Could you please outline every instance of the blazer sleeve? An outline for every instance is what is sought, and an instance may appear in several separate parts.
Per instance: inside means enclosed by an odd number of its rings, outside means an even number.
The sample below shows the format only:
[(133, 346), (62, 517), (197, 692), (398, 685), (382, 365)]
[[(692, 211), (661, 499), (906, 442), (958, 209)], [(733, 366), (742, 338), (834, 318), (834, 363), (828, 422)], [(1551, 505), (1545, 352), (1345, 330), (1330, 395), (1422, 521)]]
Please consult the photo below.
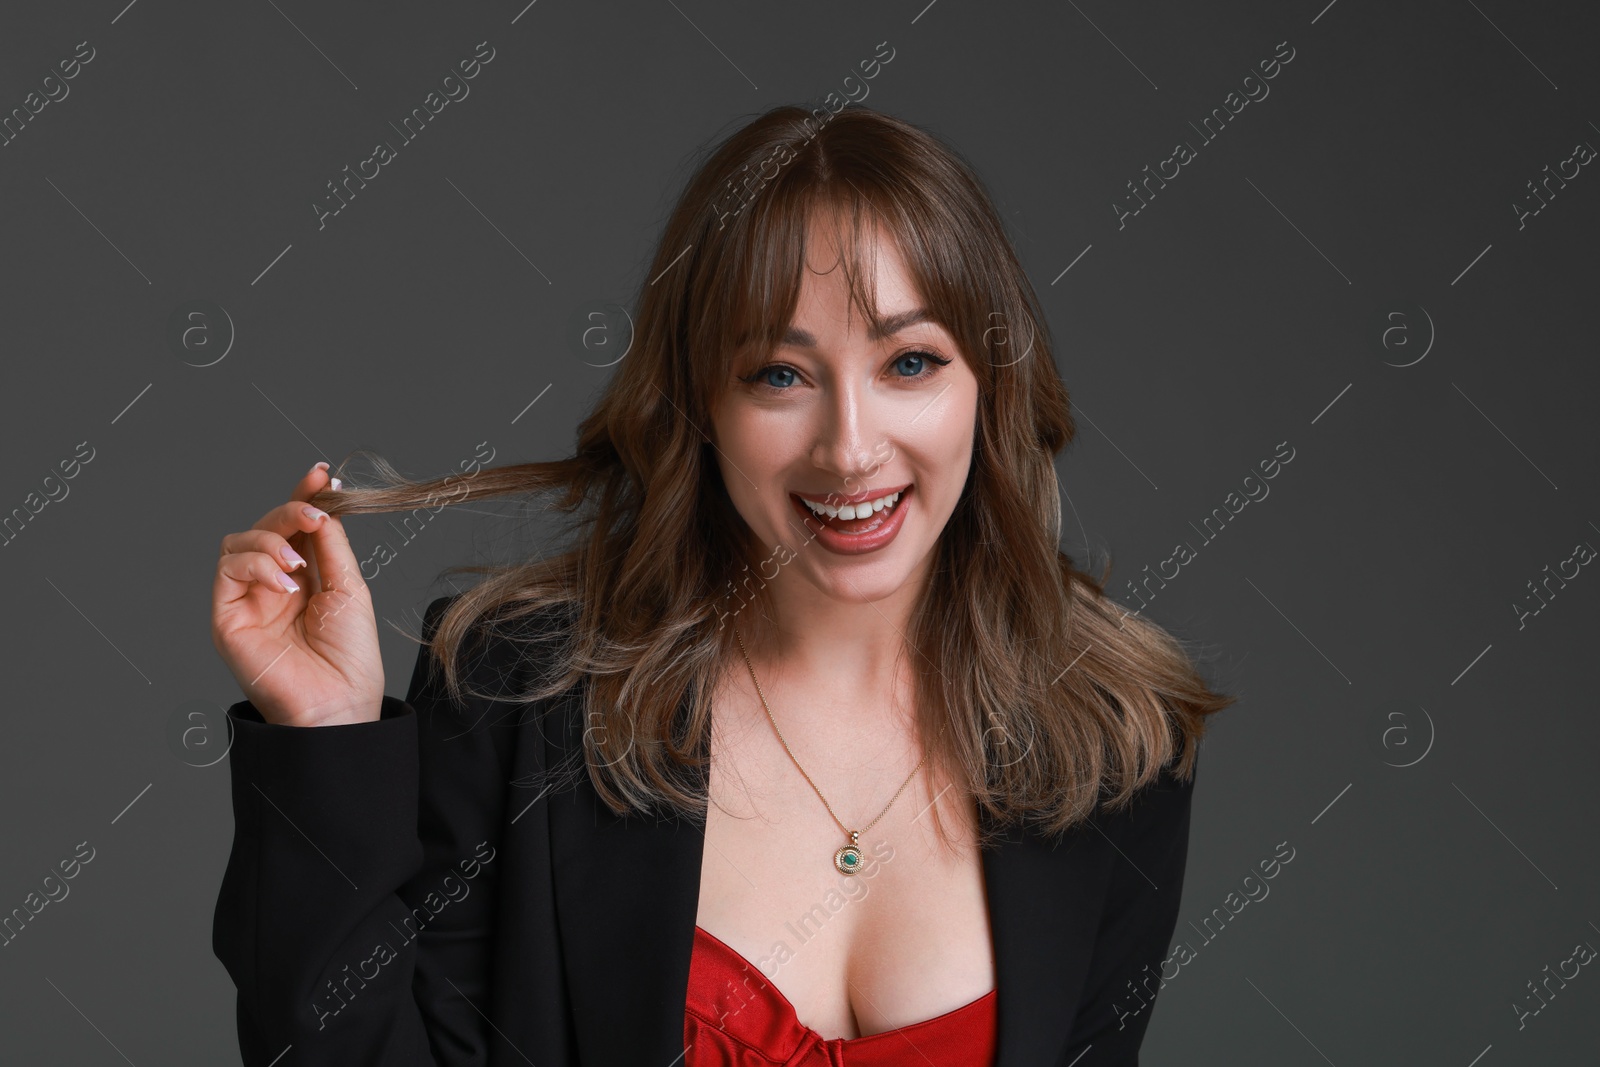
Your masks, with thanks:
[[(1088, 976), (1069, 1036), (1064, 1063), (1086, 1052), (1074, 1067), (1139, 1067), (1139, 1049), (1149, 1023), (1178, 916), (1186, 865), (1194, 775), (1186, 782), (1173, 776), (1170, 763), (1116, 819), (1122, 832), (1108, 834), (1121, 854), (1115, 856)], [(1109, 823), (1112, 817), (1097, 817), (1100, 822)], [(1198, 770), (1198, 755), (1191, 770)]]
[[(377, 721), (320, 727), (267, 724), (248, 700), (230, 706), (234, 839), (214, 911), (213, 949), (236, 984), (237, 1032), (245, 1066), (449, 1067), (486, 1063), (493, 1033), (487, 1021), (499, 843), (515, 731), (504, 725), (505, 705), (472, 697), (466, 707), (446, 701), (442, 671), (424, 644), (403, 701), (385, 694)], [(431, 638), (450, 597), (440, 597), (424, 612), (423, 637)], [(476, 670), (468, 668), (468, 683), (490, 691)]]

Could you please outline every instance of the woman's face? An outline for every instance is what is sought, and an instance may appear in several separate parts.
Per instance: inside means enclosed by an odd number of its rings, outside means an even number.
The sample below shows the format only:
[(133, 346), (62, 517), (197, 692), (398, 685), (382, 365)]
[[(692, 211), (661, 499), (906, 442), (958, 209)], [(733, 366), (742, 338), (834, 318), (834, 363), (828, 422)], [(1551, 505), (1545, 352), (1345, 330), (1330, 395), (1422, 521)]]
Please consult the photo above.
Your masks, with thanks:
[[(774, 555), (760, 567), (762, 579), (788, 584), (773, 571), (800, 576), (822, 593), (844, 602), (880, 601), (922, 575), (934, 545), (956, 505), (969, 473), (976, 421), (977, 382), (950, 334), (933, 320), (910, 321), (925, 306), (903, 264), (891, 235), (878, 228), (876, 254), (864, 249), (863, 268), (874, 273), (878, 307), (889, 333), (871, 337), (863, 311), (851, 308), (833, 226), (813, 218), (808, 227), (807, 260), (795, 315), (786, 338), (762, 366), (736, 360), (734, 374), (712, 417), (714, 450), (726, 487), (739, 514)], [(849, 505), (858, 517), (825, 516), (825, 509)], [(822, 515), (802, 503), (802, 499), (824, 507)]]

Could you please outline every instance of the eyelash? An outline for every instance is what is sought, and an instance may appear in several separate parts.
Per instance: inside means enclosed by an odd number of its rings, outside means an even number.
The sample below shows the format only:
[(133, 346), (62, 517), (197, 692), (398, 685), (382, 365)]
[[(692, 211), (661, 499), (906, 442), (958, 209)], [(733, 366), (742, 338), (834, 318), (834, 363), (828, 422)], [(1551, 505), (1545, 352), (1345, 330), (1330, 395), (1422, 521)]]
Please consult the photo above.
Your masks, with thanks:
[[(891, 366), (910, 356), (920, 357), (927, 363), (932, 365), (933, 369), (925, 373), (896, 376), (905, 380), (913, 381), (930, 379), (939, 375), (939, 369), (950, 364), (953, 360), (936, 354), (926, 349), (912, 349), (897, 354), (890, 362)], [(787, 364), (773, 361), (761, 367), (751, 374), (738, 379), (760, 391), (775, 393), (789, 391), (792, 387), (779, 387), (760, 380), (771, 371), (779, 368), (791, 370), (798, 377), (800, 371)]]

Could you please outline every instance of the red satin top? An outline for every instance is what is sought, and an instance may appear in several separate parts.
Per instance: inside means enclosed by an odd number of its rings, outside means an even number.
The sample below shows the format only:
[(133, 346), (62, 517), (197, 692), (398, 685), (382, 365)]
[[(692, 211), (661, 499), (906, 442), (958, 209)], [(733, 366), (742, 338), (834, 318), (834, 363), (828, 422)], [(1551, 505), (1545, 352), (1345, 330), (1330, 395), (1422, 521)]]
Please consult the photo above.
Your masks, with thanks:
[(996, 994), (993, 990), (966, 1004), (934, 1018), (885, 1032), (853, 1038), (825, 1038), (799, 1021), (792, 1004), (760, 971), (728, 945), (696, 925), (685, 1012), (685, 1067), (993, 1067), (996, 1041)]

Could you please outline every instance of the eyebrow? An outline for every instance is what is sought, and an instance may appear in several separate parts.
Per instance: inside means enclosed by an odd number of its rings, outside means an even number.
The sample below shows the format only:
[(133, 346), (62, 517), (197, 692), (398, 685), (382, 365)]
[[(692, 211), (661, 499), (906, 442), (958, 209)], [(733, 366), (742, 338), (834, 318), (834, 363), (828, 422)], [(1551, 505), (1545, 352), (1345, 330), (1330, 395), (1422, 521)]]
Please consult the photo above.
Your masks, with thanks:
[[(876, 341), (895, 334), (914, 324), (925, 321), (935, 321), (931, 312), (924, 308), (914, 308), (888, 317), (878, 326), (869, 325), (868, 334), (870, 340)], [(781, 339), (780, 345), (807, 348), (817, 348), (817, 339), (807, 331), (791, 326)]]

